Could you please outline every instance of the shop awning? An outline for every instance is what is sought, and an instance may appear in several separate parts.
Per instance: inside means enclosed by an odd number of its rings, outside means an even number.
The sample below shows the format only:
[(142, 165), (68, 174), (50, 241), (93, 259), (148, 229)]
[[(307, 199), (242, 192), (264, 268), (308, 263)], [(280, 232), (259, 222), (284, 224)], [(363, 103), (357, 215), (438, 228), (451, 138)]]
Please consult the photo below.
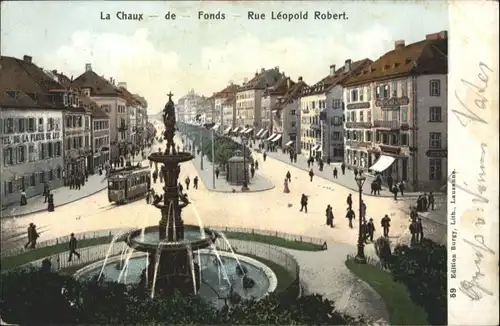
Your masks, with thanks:
[(294, 142), (295, 141), (290, 141), (285, 144), (286, 147), (291, 146)]
[(260, 136), (258, 137), (263, 138), (268, 134), (268, 130), (264, 130), (260, 135)]
[(226, 134), (230, 132), (232, 128), (233, 127), (228, 127), (224, 132), (224, 134)]
[(244, 132), (247, 134), (253, 131), (253, 128), (249, 128)]
[(238, 132), (239, 128), (240, 127), (237, 127), (233, 129), (233, 131), (234, 133)]
[(211, 129), (216, 130), (220, 127), (220, 123), (216, 123)]
[(318, 145), (314, 146), (311, 150), (313, 151), (317, 151), (320, 147), (320, 145)]
[(263, 129), (260, 129), (258, 133), (255, 135), (258, 137), (260, 137), (263, 133), (265, 129), (261, 128)]
[(241, 130), (241, 133), (247, 133), (248, 129), (251, 129), (249, 128), (244, 128), (245, 129)]
[(281, 139), (282, 135), (280, 134), (278, 134), (273, 140), (272, 138), (272, 142), (279, 141), (277, 140)]
[(277, 135), (273, 133), (270, 137), (266, 139), (266, 141), (270, 141)]
[(378, 172), (382, 172), (386, 170), (387, 168), (391, 166), (395, 159), (394, 157), (383, 155), (379, 156), (381, 157), (368, 169)]

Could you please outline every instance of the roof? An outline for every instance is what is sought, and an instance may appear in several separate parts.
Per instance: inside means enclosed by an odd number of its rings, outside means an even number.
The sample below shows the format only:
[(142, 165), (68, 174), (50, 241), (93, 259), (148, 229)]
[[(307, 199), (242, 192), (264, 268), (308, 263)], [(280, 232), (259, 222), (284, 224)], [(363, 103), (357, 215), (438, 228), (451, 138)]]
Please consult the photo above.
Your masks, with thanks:
[(280, 72), (278, 67), (266, 70), (262, 69), (260, 73), (255, 73), (254, 77), (242, 85), (238, 92), (253, 89), (264, 89), (268, 87), (276, 84), (284, 75), (284, 74)]
[(32, 109), (36, 108), (55, 109), (64, 109), (63, 100), (63, 86), (50, 77), (40, 68), (31, 62), (31, 57), (23, 60), (12, 57), (0, 56), (0, 106), (16, 108), (27, 108)]
[(222, 104), (223, 105), (227, 105), (235, 103), (236, 98), (235, 94), (231, 94), (233, 95), (228, 96)]
[(137, 94), (133, 94), (134, 97), (140, 102), (141, 106), (146, 107), (148, 106), (148, 103), (145, 98)]
[(411, 75), (440, 74), (448, 74), (448, 65), (447, 61), (448, 47), (447, 32), (444, 31), (439, 33), (427, 35), (426, 39), (397, 49), (396, 48), (383, 55), (370, 65), (354, 76), (347, 79), (344, 84), (346, 86), (355, 85), (374, 81), (401, 77)]
[(211, 97), (214, 98), (224, 98), (236, 93), (240, 87), (239, 85), (231, 83), (231, 84), (226, 87), (222, 90), (218, 92), (217, 92)]
[(289, 89), (295, 85), (295, 82), (290, 79), (289, 77), (284, 77), (284, 76), (274, 85), (266, 88), (264, 92), (264, 96), (269, 95), (280, 95), (282, 96), (286, 94)]
[(122, 92), (123, 96), (129, 105), (142, 105), (141, 101), (139, 101), (137, 97), (126, 89), (127, 88), (122, 87), (118, 87), (121, 92)]
[(308, 86), (306, 83), (301, 80), (300, 80), (292, 86), (280, 100), (278, 104), (277, 109), (281, 109), (288, 104), (297, 99), (301, 96), (302, 90)]
[(93, 118), (102, 119), (109, 119), (109, 116), (103, 111), (102, 110), (98, 104), (89, 97), (82, 93), (80, 96), (83, 105), (91, 111), (91, 114)]
[(372, 62), (370, 59), (367, 58), (351, 63), (350, 71), (346, 71), (346, 66), (349, 60), (340, 68), (335, 71), (333, 75), (329, 75), (324, 78), (317, 83), (309, 87), (303, 88), (302, 92), (302, 96), (308, 96), (327, 92), (329, 90), (337, 85), (341, 84), (351, 76), (354, 75), (363, 69), (369, 66)]
[(88, 70), (74, 80), (72, 84), (74, 88), (91, 88), (91, 96), (109, 96), (120, 97), (124, 98), (122, 90), (116, 87), (104, 78), (98, 75), (92, 70)]

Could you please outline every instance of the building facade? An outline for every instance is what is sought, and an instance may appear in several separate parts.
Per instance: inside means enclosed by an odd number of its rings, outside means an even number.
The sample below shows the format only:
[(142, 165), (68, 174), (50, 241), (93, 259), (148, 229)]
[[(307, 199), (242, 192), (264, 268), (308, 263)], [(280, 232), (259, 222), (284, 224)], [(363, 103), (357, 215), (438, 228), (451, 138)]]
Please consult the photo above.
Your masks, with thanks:
[(193, 123), (196, 119), (196, 115), (199, 114), (199, 107), (202, 97), (196, 93), (192, 88), (188, 93), (180, 98), (179, 99), (176, 107), (178, 115), (175, 117), (178, 117), (178, 121), (188, 123)]
[(236, 127), (236, 96), (235, 94), (233, 95), (228, 97), (224, 99), (224, 101), (221, 106), (222, 106), (222, 117), (223, 115), (222, 124), (222, 130), (225, 132)]
[(2, 70), (0, 77), (0, 135), (1, 139), (0, 160), (1, 183), (0, 188), (0, 201), (2, 206), (20, 202), (22, 189), (29, 198), (43, 193), (44, 184), (48, 183), (51, 189), (59, 187), (63, 184), (62, 176), (64, 165), (63, 140), (63, 112), (64, 108), (62, 86), (45, 74), (43, 70), (33, 64), (31, 57), (26, 55), (23, 59), (1, 56), (0, 63)]
[(64, 112), (63, 117), (64, 125), (63, 129), (64, 141), (64, 164), (65, 176), (79, 174), (83, 174), (87, 171), (91, 170), (92, 166), (91, 129), (91, 112), (83, 107), (76, 95), (70, 94), (68, 106)]
[(389, 175), (396, 181), (405, 181), (409, 190), (438, 191), (446, 184), (447, 169), (447, 32), (443, 32), (427, 35), (425, 40), (406, 46), (404, 41), (396, 41), (394, 49), (381, 57), (365, 70), (347, 80), (345, 84), (344, 96), (346, 104), (346, 153), (345, 162), (347, 166), (381, 174), (385, 181)]
[[(278, 102), (282, 100), (283, 98), (296, 83), (289, 78), (283, 76), (275, 85), (267, 87), (262, 94), (261, 105), (261, 123), (260, 130), (267, 130), (269, 134), (283, 134), (281, 119), (275, 119), (281, 115), (278, 111)], [(275, 142), (279, 141), (278, 145), (281, 145), (281, 138)], [(261, 136), (265, 131), (259, 131)]]
[(337, 70), (335, 65), (331, 65), (329, 74), (319, 82), (302, 90), (302, 94), (301, 103), (303, 116), (301, 119), (301, 136), (305, 137), (301, 145), (301, 150), (302, 154), (332, 161), (342, 161), (344, 153), (343, 126), (343, 97), (342, 82), (371, 63), (371, 60), (365, 59), (353, 62), (349, 59)]
[(225, 130), (229, 127), (234, 127), (234, 118), (235, 112), (233, 102), (235, 102), (235, 96), (239, 86), (231, 82), (230, 81), (229, 85), (222, 90), (216, 93), (212, 96), (214, 103), (214, 109), (217, 117), (215, 122), (220, 124), (219, 131), (221, 132)]

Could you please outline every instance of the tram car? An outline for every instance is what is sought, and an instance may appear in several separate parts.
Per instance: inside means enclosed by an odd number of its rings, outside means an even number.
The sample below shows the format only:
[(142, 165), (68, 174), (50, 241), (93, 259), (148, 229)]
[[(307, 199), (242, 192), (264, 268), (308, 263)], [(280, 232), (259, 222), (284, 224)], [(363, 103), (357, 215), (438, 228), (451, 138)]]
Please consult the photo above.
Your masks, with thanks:
[(149, 168), (143, 168), (134, 166), (132, 167), (117, 169), (110, 171), (110, 175), (108, 178), (108, 198), (109, 202), (114, 202), (119, 205), (129, 202), (137, 198), (144, 197), (147, 193), (151, 186), (151, 177)]

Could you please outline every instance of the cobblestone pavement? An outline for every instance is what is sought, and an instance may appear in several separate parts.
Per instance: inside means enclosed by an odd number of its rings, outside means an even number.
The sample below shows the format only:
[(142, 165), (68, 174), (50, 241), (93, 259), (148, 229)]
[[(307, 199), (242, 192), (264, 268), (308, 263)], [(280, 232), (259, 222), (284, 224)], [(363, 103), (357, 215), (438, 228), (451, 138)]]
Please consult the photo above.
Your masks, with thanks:
[[(192, 162), (197, 170), (198, 174), (206, 189), (211, 191), (231, 193), (236, 192), (241, 192), (241, 185), (232, 185), (227, 182), (225, 178), (221, 176), (215, 179), (215, 188), (213, 181), (213, 165), (205, 156), (203, 160), (203, 171), (201, 168), (201, 155), (196, 155)], [(257, 169), (254, 177), (250, 179), (249, 190), (245, 192), (258, 192), (273, 189), (275, 185), (268, 179), (262, 176)], [(194, 176), (190, 176), (191, 180), (192, 180)]]

